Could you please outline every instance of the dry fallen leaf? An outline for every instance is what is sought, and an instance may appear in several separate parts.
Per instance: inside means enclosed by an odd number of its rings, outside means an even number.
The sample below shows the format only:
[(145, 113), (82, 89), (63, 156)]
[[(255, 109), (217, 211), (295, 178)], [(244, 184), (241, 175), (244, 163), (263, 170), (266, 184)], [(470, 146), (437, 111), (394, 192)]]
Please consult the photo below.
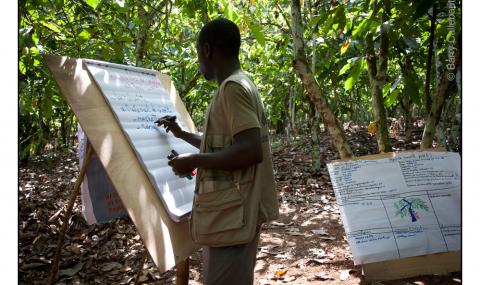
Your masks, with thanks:
[(343, 281), (347, 280), (349, 278), (350, 274), (350, 270), (341, 270), (339, 271), (340, 275), (340, 280)]
[(321, 228), (317, 230), (312, 230), (313, 233), (317, 235), (328, 235), (328, 232), (323, 228)]
[(121, 285), (128, 284), (135, 278), (133, 277), (125, 276), (120, 282), (119, 284)]
[(65, 247), (70, 251), (76, 254), (80, 254), (81, 252), (81, 250), (80, 246), (76, 245), (73, 245)]
[(259, 279), (259, 284), (262, 285), (269, 285), (272, 283), (267, 279)]
[(270, 222), (270, 226), (277, 227), (284, 227), (293, 225), (293, 222), (288, 223), (284, 223), (273, 221), (274, 222)]
[(322, 281), (329, 280), (334, 280), (336, 279), (332, 276), (324, 272), (319, 273), (321, 274), (315, 274), (315, 277)]
[(286, 232), (286, 234), (294, 236), (303, 236), (306, 234), (300, 233), (300, 232), (299, 228), (288, 228)]
[(307, 264), (308, 263), (312, 263), (310, 262), (316, 263), (322, 265), (320, 264), (324, 264), (330, 262), (330, 260), (325, 258), (321, 258), (323, 259), (312, 259), (308, 260)]
[(37, 268), (42, 266), (46, 266), (48, 264), (42, 263), (28, 263), (30, 264), (25, 264), (20, 267), (20, 271), (26, 271), (30, 269)]
[(104, 264), (101, 268), (102, 271), (109, 271), (115, 268), (120, 268), (123, 266), (120, 263), (116, 262), (112, 262)]
[(279, 270), (275, 272), (275, 276), (284, 276), (287, 272), (289, 270), (285, 269), (281, 269), (283, 270)]
[(299, 232), (285, 232), (289, 235), (296, 236), (303, 236), (306, 235)]
[(319, 236), (318, 238), (320, 239), (327, 240), (336, 240), (336, 237), (330, 236), (325, 236), (327, 237), (323, 236)]
[(73, 268), (65, 269), (60, 270), (58, 274), (60, 275), (58, 276), (67, 276), (71, 277), (78, 273), (82, 268), (84, 264), (83, 262), (78, 262)]

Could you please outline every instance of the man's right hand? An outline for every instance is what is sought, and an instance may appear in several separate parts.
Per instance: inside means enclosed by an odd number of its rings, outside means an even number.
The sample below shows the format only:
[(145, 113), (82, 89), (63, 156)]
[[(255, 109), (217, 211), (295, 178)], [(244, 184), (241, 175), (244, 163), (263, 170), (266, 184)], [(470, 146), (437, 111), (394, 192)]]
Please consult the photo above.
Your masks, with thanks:
[(178, 124), (175, 119), (172, 119), (172, 116), (167, 115), (160, 118), (157, 121), (153, 122), (159, 126), (163, 126), (165, 128), (167, 133), (171, 131), (174, 136), (178, 138), (182, 137), (183, 132), (179, 125)]

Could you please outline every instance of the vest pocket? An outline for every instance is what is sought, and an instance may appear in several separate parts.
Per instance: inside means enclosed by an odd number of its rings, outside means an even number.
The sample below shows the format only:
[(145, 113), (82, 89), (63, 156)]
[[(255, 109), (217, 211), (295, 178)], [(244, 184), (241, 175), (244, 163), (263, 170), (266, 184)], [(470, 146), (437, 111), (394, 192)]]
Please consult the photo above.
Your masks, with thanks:
[(243, 227), (245, 225), (245, 221), (244, 217), (245, 211), (243, 203), (243, 198), (237, 189), (231, 189), (229, 190), (219, 191), (207, 193), (195, 194), (195, 198), (193, 208), (194, 213), (192, 217), (195, 219), (195, 224), (196, 232), (201, 235), (216, 233)]

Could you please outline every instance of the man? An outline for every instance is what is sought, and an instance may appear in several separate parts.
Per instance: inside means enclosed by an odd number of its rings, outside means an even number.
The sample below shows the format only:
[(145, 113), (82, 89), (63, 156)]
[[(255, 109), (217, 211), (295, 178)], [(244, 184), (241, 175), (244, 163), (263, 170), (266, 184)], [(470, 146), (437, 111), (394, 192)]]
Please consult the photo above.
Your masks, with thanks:
[(201, 29), (196, 44), (200, 71), (206, 79), (217, 83), (219, 87), (208, 108), (203, 136), (198, 135), (181, 130), (178, 124), (165, 117), (159, 119), (156, 123), (165, 127), (166, 131), (200, 149), (199, 154), (181, 154), (168, 162), (177, 176), (185, 176), (191, 173), (194, 168), (198, 169), (194, 202), (190, 222), (191, 233), (193, 240), (204, 246), (204, 274), (205, 284), (243, 284), (253, 284), (253, 276), (261, 224), (278, 218), (278, 203), (276, 195), (266, 117), (256, 87), (240, 67), (238, 56), (240, 48), (240, 33), (238, 27), (231, 21), (224, 19), (217, 19), (208, 23)]

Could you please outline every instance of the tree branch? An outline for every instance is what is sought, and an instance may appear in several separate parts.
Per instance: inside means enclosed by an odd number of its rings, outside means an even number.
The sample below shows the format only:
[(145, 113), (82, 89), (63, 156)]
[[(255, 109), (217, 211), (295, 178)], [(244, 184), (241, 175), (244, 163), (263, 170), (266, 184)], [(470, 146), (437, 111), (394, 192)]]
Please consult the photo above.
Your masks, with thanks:
[(180, 98), (183, 99), (193, 88), (200, 77), (200, 73), (198, 71), (190, 81), (185, 89), (180, 92)]

